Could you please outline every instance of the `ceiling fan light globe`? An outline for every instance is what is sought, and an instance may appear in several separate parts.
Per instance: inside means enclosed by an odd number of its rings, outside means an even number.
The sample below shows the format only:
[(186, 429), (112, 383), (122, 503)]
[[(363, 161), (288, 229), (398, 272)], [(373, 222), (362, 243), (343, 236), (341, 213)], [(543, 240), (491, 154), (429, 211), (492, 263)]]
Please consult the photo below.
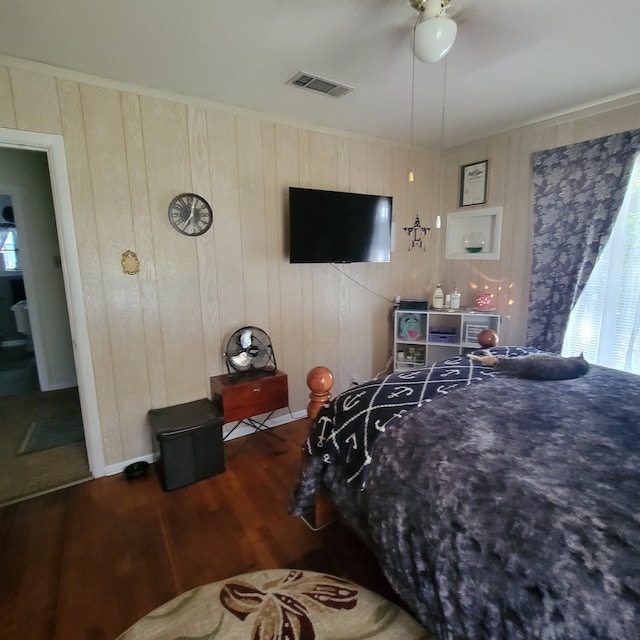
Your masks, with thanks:
[(454, 20), (441, 16), (436, 16), (425, 20), (419, 23), (415, 28), (415, 32), (414, 55), (423, 62), (432, 63), (437, 62), (444, 58), (450, 50), (454, 43), (457, 33), (457, 25)]

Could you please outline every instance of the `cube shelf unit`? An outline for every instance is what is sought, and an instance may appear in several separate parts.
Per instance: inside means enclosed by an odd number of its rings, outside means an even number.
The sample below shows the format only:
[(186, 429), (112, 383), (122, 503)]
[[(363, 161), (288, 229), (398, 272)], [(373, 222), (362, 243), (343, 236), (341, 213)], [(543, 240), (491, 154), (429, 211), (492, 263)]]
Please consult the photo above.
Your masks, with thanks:
[(502, 317), (497, 313), (466, 310), (447, 311), (425, 310), (412, 310), (397, 308), (394, 313), (394, 336), (393, 353), (394, 371), (400, 371), (423, 367), (443, 359), (481, 348), (476, 338), (483, 329), (491, 329), (499, 333)]

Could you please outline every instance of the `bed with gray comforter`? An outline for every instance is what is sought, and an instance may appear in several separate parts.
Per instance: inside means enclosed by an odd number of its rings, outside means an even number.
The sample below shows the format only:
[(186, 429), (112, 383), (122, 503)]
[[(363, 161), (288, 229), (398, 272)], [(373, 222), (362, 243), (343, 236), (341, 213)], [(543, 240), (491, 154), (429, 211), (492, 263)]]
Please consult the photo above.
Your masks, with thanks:
[[(624, 640), (640, 638), (640, 377), (593, 365), (583, 377), (559, 381), (535, 381), (505, 376), (460, 357), (418, 371), (397, 373), (348, 390), (323, 408), (308, 439), (302, 474), (292, 496), (291, 512), (301, 516), (313, 507), (317, 489), (326, 489), (347, 520), (373, 547), (386, 577), (417, 618), (442, 639), (516, 639), (575, 640), (590, 638)], [(503, 347), (499, 353), (519, 356), (531, 350)]]

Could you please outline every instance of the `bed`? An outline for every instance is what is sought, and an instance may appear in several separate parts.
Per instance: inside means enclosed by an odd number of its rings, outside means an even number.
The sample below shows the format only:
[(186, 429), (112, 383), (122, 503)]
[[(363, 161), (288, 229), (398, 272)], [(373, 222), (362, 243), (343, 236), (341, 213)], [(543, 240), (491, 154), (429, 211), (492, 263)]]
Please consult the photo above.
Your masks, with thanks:
[[(349, 389), (322, 406), (305, 445), (303, 467), (291, 501), (291, 514), (302, 516), (313, 511), (318, 490), (326, 492), (343, 516), (374, 551), (389, 582), (418, 619), (441, 639), (640, 639), (640, 376), (593, 366), (580, 378), (541, 382), (505, 375), (460, 355), (420, 370), (392, 374)], [(515, 347), (497, 347), (489, 351), (503, 357), (524, 357), (538, 350)]]

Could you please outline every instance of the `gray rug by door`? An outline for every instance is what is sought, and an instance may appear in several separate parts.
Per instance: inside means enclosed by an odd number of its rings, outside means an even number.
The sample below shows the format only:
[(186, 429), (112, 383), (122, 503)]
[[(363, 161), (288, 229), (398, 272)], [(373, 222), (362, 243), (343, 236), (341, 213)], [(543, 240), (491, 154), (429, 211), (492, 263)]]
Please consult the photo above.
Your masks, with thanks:
[(80, 414), (73, 414), (75, 415), (64, 416), (41, 420), (34, 421), (28, 430), (18, 452), (19, 455), (35, 452), (62, 446), (80, 441), (84, 439), (84, 432), (82, 418)]

